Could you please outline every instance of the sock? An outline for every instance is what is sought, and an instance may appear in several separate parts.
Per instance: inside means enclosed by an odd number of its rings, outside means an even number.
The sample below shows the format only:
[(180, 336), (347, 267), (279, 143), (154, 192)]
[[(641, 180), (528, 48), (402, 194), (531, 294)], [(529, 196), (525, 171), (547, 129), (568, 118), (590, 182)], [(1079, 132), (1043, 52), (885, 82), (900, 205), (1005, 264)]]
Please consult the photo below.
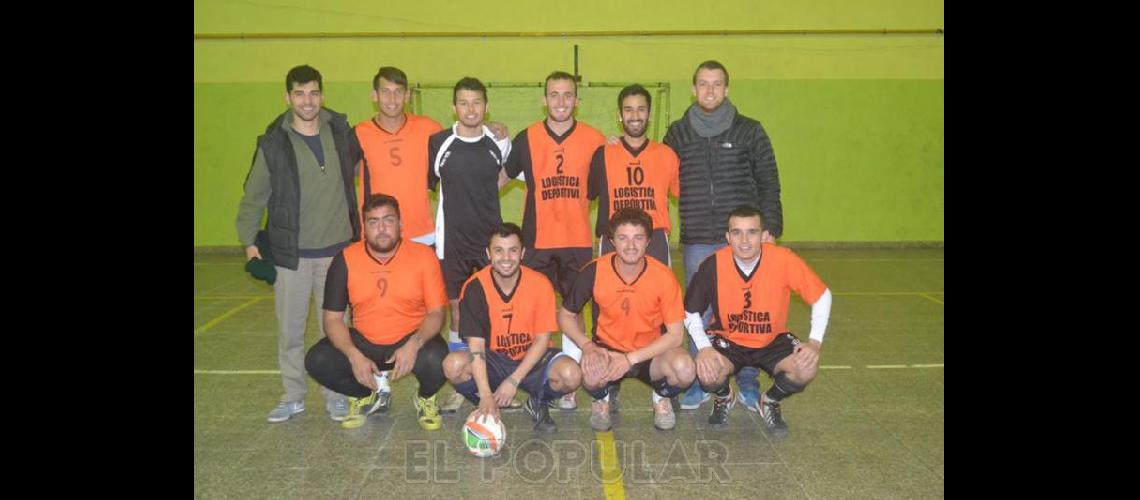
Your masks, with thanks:
[(671, 398), (685, 392), (688, 387), (680, 387), (669, 385), (664, 378), (659, 381), (654, 382), (653, 387), (654, 388), (653, 392), (655, 395), (659, 395), (666, 398)]
[(466, 343), (462, 342), (457, 331), (449, 330), (449, 341), (448, 346), (449, 352), (454, 352), (468, 349)]
[(714, 395), (720, 398), (724, 398), (728, 397), (731, 393), (731, 387), (727, 381), (719, 390), (712, 391)]
[(561, 341), (562, 352), (571, 357), (576, 362), (581, 362), (582, 350), (570, 339), (567, 336), (563, 335)]
[(789, 379), (784, 373), (779, 373), (774, 378), (774, 382), (771, 388), (765, 394), (768, 400), (779, 403), (782, 399), (803, 391), (804, 386), (798, 384)]
[(587, 393), (590, 394), (593, 399), (598, 400), (609, 402), (608, 386), (604, 386), (594, 391), (587, 390)]

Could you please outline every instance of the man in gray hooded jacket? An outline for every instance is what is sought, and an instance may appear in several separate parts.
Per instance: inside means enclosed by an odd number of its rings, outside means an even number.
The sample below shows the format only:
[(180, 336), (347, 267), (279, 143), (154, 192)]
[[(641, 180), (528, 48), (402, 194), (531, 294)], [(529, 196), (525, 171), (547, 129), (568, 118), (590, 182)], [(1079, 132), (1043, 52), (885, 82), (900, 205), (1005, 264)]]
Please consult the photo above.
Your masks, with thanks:
[[(740, 114), (728, 98), (729, 76), (726, 68), (714, 59), (700, 63), (694, 74), (692, 91), (696, 99), (682, 118), (671, 124), (663, 141), (680, 156), (680, 195), (679, 202), (680, 232), (687, 285), (703, 260), (726, 244), (723, 231), (730, 212), (737, 206), (746, 204), (758, 207), (762, 213), (766, 229), (762, 241), (773, 242), (782, 234), (782, 210), (778, 172), (773, 150), (767, 134), (759, 122)], [(756, 370), (748, 366), (737, 375), (739, 401), (752, 411), (758, 411), (759, 387)], [(709, 398), (695, 383), (681, 401), (681, 409), (695, 409)]]

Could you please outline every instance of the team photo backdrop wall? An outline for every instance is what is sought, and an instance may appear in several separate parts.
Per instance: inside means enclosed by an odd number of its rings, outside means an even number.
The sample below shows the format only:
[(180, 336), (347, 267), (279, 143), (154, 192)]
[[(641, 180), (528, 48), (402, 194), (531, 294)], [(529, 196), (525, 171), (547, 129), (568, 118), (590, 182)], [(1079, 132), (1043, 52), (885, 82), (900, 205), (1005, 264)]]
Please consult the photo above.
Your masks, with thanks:
[[(680, 119), (691, 101), (691, 78), (696, 65), (710, 58), (722, 62), (730, 72), (729, 98), (742, 114), (760, 120), (771, 138), (780, 171), (786, 242), (944, 242), (944, 17), (942, 1), (867, 0), (796, 3), (762, 0), (620, 2), (589, 0), (560, 4), (510, 0), (481, 4), (432, 1), (391, 3), (359, 0), (231, 2), (220, 0), (195, 0), (194, 57), (194, 247), (238, 246), (233, 222), (257, 138), (271, 119), (284, 111), (284, 74), (293, 66), (310, 63), (324, 74), (326, 106), (348, 115), (353, 124), (376, 114), (370, 97), (371, 79), (381, 65), (397, 66), (407, 73), (417, 97), (412, 107), (447, 126), (453, 123), (449, 86), (465, 75), (490, 83), (490, 119), (508, 124), (512, 136), (543, 117), (541, 80), (552, 70), (577, 71), (582, 79), (579, 119), (612, 136), (619, 133), (615, 99), (621, 85), (640, 82), (654, 93), (650, 137), (661, 140), (670, 120)], [(515, 182), (501, 195), (504, 220), (521, 221), (523, 184)]]

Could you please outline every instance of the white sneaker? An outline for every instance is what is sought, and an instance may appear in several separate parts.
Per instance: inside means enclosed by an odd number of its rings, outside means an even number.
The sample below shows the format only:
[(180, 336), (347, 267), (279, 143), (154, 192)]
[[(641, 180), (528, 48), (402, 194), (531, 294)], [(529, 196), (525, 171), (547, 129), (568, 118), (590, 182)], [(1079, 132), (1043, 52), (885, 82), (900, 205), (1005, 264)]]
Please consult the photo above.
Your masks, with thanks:
[(676, 423), (675, 414), (673, 410), (670, 398), (663, 398), (653, 404), (654, 414), (654, 426), (660, 430), (670, 430), (674, 428)]
[(452, 414), (457, 412), (462, 406), (465, 400), (465, 399), (460, 393), (453, 392), (439, 408), (439, 413), (444, 414)]
[(577, 409), (576, 392), (571, 392), (558, 399), (558, 406), (561, 410), (568, 411), (573, 411)]
[(343, 422), (348, 414), (348, 403), (346, 399), (342, 397), (326, 402), (326, 409), (331, 420), (339, 422)]
[(609, 408), (609, 402), (604, 400), (593, 400), (591, 408), (590, 425), (593, 430), (601, 432), (612, 430), (612, 420)]
[(510, 413), (517, 412), (523, 410), (524, 404), (518, 400), (517, 396), (516, 398), (513, 398), (507, 406), (500, 406), (500, 411)]

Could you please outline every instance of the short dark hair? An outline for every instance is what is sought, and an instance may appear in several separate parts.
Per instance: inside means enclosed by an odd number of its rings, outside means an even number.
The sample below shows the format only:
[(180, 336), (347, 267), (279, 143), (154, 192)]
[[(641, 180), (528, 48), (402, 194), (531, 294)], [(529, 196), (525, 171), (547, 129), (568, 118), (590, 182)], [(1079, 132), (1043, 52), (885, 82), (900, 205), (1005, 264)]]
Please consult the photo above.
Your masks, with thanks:
[(516, 224), (509, 222), (504, 222), (495, 227), (489, 232), (488, 239), (488, 248), (489, 248), (494, 237), (506, 238), (512, 235), (514, 235), (518, 237), (520, 244), (522, 243), (522, 232), (520, 227)]
[(302, 65), (293, 68), (288, 72), (285, 81), (286, 91), (291, 93), (295, 84), (299, 86), (314, 81), (318, 82), (318, 89), (323, 91), (323, 81), (320, 72), (314, 68), (308, 65)]
[(647, 107), (651, 109), (651, 103), (652, 99), (650, 94), (644, 87), (639, 84), (633, 84), (623, 88), (618, 95), (618, 108), (619, 114), (623, 107), (624, 98), (634, 95), (640, 95), (645, 96)]
[(488, 102), (486, 88), (482, 82), (476, 78), (472, 77), (464, 77), (456, 83), (453, 92), (453, 105), (456, 104), (457, 99), (457, 95), (460, 90), (468, 90), (481, 92), (483, 96), (484, 102)]
[(626, 224), (640, 226), (644, 228), (646, 236), (651, 236), (653, 231), (652, 220), (649, 214), (643, 210), (638, 208), (622, 208), (615, 211), (610, 218), (606, 233), (607, 238), (613, 240), (615, 231), (618, 226)]
[(577, 90), (577, 81), (574, 76), (565, 71), (557, 70), (551, 73), (546, 77), (544, 85), (544, 94), (549, 91), (549, 82), (552, 80), (568, 80), (574, 83), (575, 95)]
[(696, 85), (697, 75), (701, 69), (715, 70), (718, 69), (724, 72), (725, 76), (725, 86), (729, 87), (729, 74), (726, 68), (719, 62), (715, 60), (708, 60), (703, 62), (698, 66), (693, 75), (693, 85)]
[(363, 205), (363, 210), (362, 214), (366, 214), (370, 211), (381, 207), (388, 206), (392, 207), (398, 217), (400, 216), (400, 210), (398, 201), (395, 197), (385, 194), (378, 193), (376, 194), (371, 194), (370, 196)]
[[(753, 206), (749, 205), (739, 205), (730, 212), (728, 219), (735, 217), (747, 218), (750, 217), (759, 217), (761, 224), (761, 230), (764, 226), (764, 218), (761, 211)], [(726, 218), (726, 227), (729, 221)]]
[(398, 85), (404, 87), (405, 91), (408, 87), (408, 83), (406, 75), (403, 71), (397, 68), (389, 66), (384, 66), (379, 68), (378, 73), (373, 77), (372, 85), (374, 90), (379, 90), (380, 80), (382, 78), (397, 84)]

